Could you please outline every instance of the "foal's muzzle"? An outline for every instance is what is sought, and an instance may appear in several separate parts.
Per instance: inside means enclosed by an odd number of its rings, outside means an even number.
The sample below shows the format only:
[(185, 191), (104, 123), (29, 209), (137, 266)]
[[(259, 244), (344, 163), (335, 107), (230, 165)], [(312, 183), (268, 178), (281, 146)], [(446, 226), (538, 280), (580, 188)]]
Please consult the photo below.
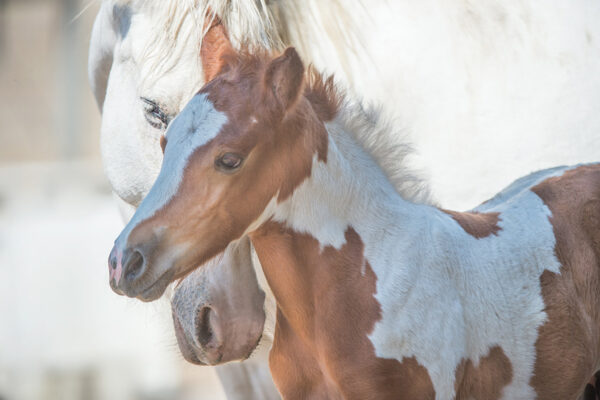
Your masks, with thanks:
[(170, 281), (171, 273), (165, 273), (155, 278), (155, 274), (150, 271), (149, 265), (148, 250), (140, 246), (133, 248), (120, 249), (117, 242), (110, 253), (108, 261), (110, 286), (116, 294), (125, 295), (131, 297), (136, 297), (144, 301), (152, 301), (158, 299), (164, 292)]

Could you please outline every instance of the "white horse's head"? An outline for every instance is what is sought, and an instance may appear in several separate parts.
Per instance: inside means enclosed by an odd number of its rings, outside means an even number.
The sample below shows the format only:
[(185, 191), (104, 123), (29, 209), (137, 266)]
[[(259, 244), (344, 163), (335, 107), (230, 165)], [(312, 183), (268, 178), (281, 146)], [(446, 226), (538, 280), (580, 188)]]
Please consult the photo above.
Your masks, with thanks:
[(165, 49), (160, 46), (172, 32), (168, 29), (161, 35), (157, 35), (157, 24), (164, 23), (164, 13), (155, 13), (151, 2), (105, 1), (102, 5), (93, 29), (90, 48), (89, 65), (90, 81), (99, 106), (102, 111), (101, 148), (105, 171), (115, 193), (127, 203), (137, 206), (151, 187), (160, 169), (162, 157), (159, 141), (170, 121), (202, 85), (202, 68), (199, 61), (199, 46), (201, 30), (197, 26), (192, 14), (179, 11), (172, 14), (180, 30), (181, 40), (170, 41), (173, 45)]

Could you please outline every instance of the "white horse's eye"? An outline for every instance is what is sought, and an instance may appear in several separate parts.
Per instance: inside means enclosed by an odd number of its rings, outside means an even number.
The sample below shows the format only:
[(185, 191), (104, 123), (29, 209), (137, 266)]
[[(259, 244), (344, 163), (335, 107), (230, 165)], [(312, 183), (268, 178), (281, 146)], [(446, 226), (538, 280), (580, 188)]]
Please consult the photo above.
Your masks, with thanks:
[(160, 130), (166, 130), (166, 129), (172, 118), (166, 112), (162, 110), (158, 103), (154, 101), (147, 98), (142, 97), (140, 98), (144, 104), (144, 116), (148, 123), (153, 127)]

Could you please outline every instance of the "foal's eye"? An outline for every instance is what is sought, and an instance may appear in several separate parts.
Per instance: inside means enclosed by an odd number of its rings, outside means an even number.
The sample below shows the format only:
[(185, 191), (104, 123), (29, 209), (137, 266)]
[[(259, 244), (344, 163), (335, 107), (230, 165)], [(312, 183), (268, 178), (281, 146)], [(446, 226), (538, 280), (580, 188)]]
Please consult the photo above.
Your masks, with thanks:
[(218, 157), (215, 161), (215, 167), (220, 170), (224, 172), (232, 172), (241, 166), (243, 159), (240, 155), (233, 153), (226, 153)]
[(171, 118), (166, 112), (162, 110), (158, 103), (154, 101), (147, 98), (140, 97), (144, 104), (144, 114), (145, 118), (150, 125), (155, 128), (161, 130), (165, 130), (170, 122)]

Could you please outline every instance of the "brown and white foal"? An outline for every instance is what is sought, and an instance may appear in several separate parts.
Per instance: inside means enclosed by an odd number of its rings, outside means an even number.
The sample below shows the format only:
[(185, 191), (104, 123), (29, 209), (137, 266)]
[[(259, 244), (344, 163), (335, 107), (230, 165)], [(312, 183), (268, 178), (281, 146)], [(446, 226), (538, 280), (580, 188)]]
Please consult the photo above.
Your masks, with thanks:
[(374, 154), (386, 150), (385, 135), (372, 136), (373, 121), (366, 121), (363, 110), (336, 92), (331, 81), (306, 72), (295, 50), (289, 49), (275, 60), (266, 55), (228, 55), (220, 74), (205, 86), (176, 118), (167, 132), (164, 165), (154, 186), (116, 242), (110, 259), (115, 271), (114, 288), (129, 295), (160, 292), (165, 283), (182, 276), (244, 236), (250, 237), (278, 306), (274, 345), (269, 358), (273, 377), (284, 398), (421, 399), (577, 399), (600, 364), (600, 165), (555, 168), (524, 177), (472, 212), (459, 213), (411, 202), (399, 195)]

